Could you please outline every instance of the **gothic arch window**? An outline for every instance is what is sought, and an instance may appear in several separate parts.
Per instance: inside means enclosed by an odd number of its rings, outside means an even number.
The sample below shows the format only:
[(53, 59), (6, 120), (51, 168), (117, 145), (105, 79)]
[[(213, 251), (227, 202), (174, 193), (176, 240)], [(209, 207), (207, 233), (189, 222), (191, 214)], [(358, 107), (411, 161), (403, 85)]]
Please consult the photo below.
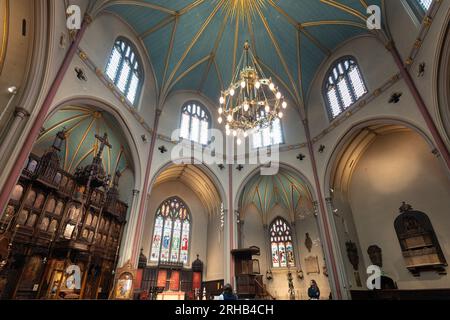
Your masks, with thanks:
[(195, 142), (203, 145), (207, 145), (209, 138), (210, 120), (211, 118), (208, 111), (203, 105), (195, 101), (191, 101), (183, 105), (181, 114), (182, 114), (181, 118), (180, 135), (181, 138)]
[(108, 61), (106, 68), (106, 74), (109, 78), (116, 86), (120, 92), (124, 95), (131, 104), (135, 105), (141, 90), (143, 81), (143, 76), (142, 65), (134, 47), (129, 41), (123, 38), (118, 38), (115, 43)]
[(168, 199), (162, 203), (156, 212), (155, 222), (154, 226), (150, 259), (151, 262), (164, 262), (188, 264), (189, 258), (190, 241), (191, 221), (191, 217), (188, 208), (180, 198), (174, 197)]
[(345, 111), (359, 100), (368, 92), (358, 65), (353, 57), (343, 57), (334, 63), (327, 74), (324, 83), (324, 95), (330, 119), (333, 120)]
[[(263, 128), (259, 128), (252, 136), (253, 144), (253, 148), (256, 149), (264, 147), (269, 147), (273, 145), (281, 145), (284, 141), (282, 131), (281, 119), (277, 118), (273, 122), (269, 127)], [(260, 113), (261, 118), (267, 116), (264, 110)]]
[(424, 17), (431, 7), (433, 0), (407, 0), (408, 4), (409, 5), (413, 12), (419, 20), (423, 19)]
[(293, 241), (292, 234), (290, 226), (287, 221), (282, 218), (276, 218), (270, 226), (269, 233), (271, 246), (272, 262), (272, 266), (275, 268), (280, 268), (295, 267), (295, 261), (294, 254)]

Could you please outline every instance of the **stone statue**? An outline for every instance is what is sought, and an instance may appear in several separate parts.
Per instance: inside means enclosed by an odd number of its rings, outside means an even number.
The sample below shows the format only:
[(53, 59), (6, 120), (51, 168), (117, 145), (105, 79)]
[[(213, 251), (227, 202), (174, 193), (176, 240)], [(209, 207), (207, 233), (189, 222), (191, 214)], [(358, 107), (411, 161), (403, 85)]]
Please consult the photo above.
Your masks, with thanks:
[(313, 244), (312, 238), (311, 240), (309, 233), (306, 233), (305, 245), (308, 250), (309, 253), (311, 253)]
[(381, 269), (383, 265), (382, 260), (382, 249), (376, 245), (373, 245), (369, 247), (367, 251), (370, 259), (373, 265), (379, 266)]

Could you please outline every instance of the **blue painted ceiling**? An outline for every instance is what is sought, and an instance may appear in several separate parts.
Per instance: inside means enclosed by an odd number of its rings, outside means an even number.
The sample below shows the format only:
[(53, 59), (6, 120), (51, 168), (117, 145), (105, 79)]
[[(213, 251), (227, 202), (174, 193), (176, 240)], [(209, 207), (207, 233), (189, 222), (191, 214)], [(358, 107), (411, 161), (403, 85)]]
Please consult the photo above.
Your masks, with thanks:
[(109, 142), (113, 148), (105, 148), (102, 158), (105, 171), (113, 177), (116, 170), (122, 173), (128, 168), (132, 170), (130, 153), (125, 139), (117, 128), (121, 128), (114, 117), (107, 113), (102, 111), (90, 108), (78, 106), (67, 106), (60, 109), (49, 118), (44, 125), (44, 129), (38, 139), (34, 147), (34, 152), (41, 154), (50, 148), (57, 133), (65, 128), (67, 130), (65, 143), (60, 153), (60, 164), (62, 168), (73, 175), (78, 167), (83, 167), (92, 163), (94, 156), (98, 153), (99, 142), (94, 135), (102, 136), (107, 133)]
[(311, 213), (313, 205), (312, 195), (301, 177), (295, 173), (283, 168), (282, 167), (277, 175), (269, 176), (255, 175), (246, 186), (242, 194), (240, 201), (240, 208), (245, 211), (245, 208), (252, 204), (257, 208), (263, 219), (267, 217), (273, 208), (278, 205), (283, 207), (292, 217), (305, 215)]
[(109, 0), (98, 2), (97, 12), (108, 11), (118, 15), (131, 25), (147, 47), (151, 62), (155, 71), (161, 101), (172, 91), (178, 89), (199, 91), (216, 101), (220, 95), (221, 90), (228, 86), (231, 80), (235, 62), (241, 57), (244, 41), (249, 41), (255, 54), (268, 75), (284, 90), (284, 94), (291, 97), (297, 104), (302, 105), (311, 83), (320, 65), (336, 47), (352, 37), (370, 33), (366, 26), (367, 6), (374, 4), (382, 6), (383, 0), (147, 0), (126, 1)]

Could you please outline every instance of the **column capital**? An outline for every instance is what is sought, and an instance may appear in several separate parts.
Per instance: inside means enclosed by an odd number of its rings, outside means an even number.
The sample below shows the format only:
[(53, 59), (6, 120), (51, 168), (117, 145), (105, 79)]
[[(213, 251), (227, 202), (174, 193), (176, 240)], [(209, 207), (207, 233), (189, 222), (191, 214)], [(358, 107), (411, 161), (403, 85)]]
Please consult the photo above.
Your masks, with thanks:
[(86, 13), (84, 17), (84, 21), (85, 21), (87, 25), (89, 25), (93, 22), (93, 18), (90, 14)]
[(14, 116), (17, 117), (21, 117), (19, 118), (23, 119), (30, 116), (29, 112), (23, 108), (19, 107), (16, 107), (16, 108), (14, 112)]

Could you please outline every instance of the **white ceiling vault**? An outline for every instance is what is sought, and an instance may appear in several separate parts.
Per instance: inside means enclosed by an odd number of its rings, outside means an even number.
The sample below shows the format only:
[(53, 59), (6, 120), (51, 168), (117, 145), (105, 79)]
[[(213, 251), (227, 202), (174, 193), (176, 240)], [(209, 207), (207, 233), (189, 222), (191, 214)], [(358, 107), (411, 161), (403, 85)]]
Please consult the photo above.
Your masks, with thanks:
[(194, 192), (205, 207), (209, 215), (218, 214), (222, 203), (220, 195), (214, 183), (198, 166), (192, 165), (173, 165), (168, 168), (158, 175), (153, 187), (155, 188), (169, 182), (181, 182)]

